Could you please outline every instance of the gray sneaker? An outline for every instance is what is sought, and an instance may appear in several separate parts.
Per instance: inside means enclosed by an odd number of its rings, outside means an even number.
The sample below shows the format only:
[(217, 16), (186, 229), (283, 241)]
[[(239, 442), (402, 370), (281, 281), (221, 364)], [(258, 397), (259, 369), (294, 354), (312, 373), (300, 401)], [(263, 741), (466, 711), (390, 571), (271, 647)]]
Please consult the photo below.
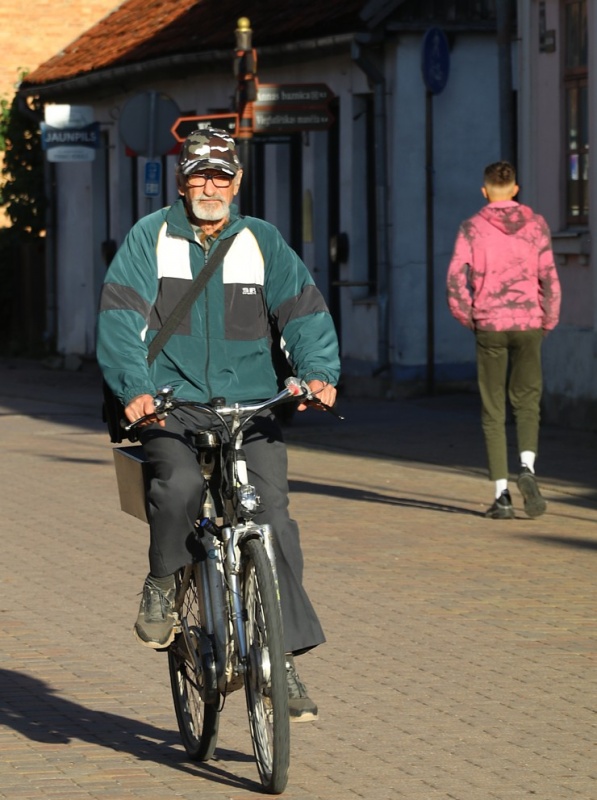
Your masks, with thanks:
[(291, 722), (301, 722), (314, 721), (318, 719), (318, 709), (316, 704), (308, 697), (306, 687), (299, 677), (294, 664), (294, 658), (290, 655), (286, 655), (286, 665), (289, 700), (289, 713)]
[(172, 576), (172, 587), (166, 590), (159, 588), (148, 575), (143, 586), (143, 594), (137, 620), (134, 626), (134, 634), (141, 644), (154, 649), (163, 649), (168, 647), (174, 639), (176, 633), (175, 628), (178, 622), (178, 614), (172, 610), (175, 597), (175, 580)]
[(523, 465), (519, 474), (517, 481), (517, 485), (524, 501), (524, 509), (526, 514), (531, 518), (536, 518), (542, 515), (546, 510), (547, 504), (540, 492), (535, 475), (529, 468)]

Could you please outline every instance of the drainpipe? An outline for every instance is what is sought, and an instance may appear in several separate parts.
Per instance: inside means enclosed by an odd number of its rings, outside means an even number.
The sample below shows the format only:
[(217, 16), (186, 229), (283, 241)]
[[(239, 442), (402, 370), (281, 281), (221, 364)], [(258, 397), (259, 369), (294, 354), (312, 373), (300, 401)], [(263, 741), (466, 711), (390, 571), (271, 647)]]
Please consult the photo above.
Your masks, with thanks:
[(390, 304), (389, 297), (390, 288), (389, 273), (388, 223), (387, 160), (387, 139), (386, 82), (384, 74), (372, 61), (359, 42), (355, 39), (352, 44), (352, 58), (355, 63), (364, 73), (372, 86), (374, 94), (374, 142), (375, 164), (377, 262), (376, 269), (378, 316), (378, 365), (374, 372), (374, 376), (390, 370), (389, 319)]
[(512, 0), (499, 0), (496, 4), (496, 20), (498, 53), (499, 101), (501, 158), (515, 164), (514, 125), (512, 62), (511, 46), (513, 23), (513, 9)]

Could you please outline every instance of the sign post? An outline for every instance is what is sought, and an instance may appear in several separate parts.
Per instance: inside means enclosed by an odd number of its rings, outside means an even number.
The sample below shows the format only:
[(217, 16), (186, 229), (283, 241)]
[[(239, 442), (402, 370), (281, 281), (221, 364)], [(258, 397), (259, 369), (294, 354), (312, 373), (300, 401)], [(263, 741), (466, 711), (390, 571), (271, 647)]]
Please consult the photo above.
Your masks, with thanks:
[(435, 393), (435, 335), (434, 312), (434, 199), (433, 132), (433, 95), (443, 92), (448, 79), (450, 58), (448, 41), (443, 31), (439, 28), (429, 28), (423, 38), (421, 56), (421, 66), (423, 79), (426, 89), (426, 106), (425, 135), (426, 155), (425, 159), (426, 181), (426, 278), (427, 300), (427, 390), (430, 395)]
[(252, 30), (250, 21), (246, 16), (238, 19), (235, 31), (235, 39), (236, 47), (234, 59), (234, 74), (237, 80), (236, 91), (236, 109), (239, 119), (239, 123), (237, 135), (239, 156), (244, 172), (244, 178), (240, 188), (240, 205), (244, 214), (252, 214), (254, 210), (253, 159), (253, 149), (251, 142), (253, 135), (253, 106), (256, 99), (258, 82), (257, 73), (257, 53), (252, 44)]

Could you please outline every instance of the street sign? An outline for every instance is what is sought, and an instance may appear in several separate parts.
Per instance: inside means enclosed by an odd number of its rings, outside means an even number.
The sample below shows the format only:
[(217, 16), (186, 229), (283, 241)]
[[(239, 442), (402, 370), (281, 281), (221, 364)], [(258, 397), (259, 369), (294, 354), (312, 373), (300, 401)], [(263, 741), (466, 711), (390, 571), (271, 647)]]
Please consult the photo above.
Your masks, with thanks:
[(96, 151), (100, 145), (100, 124), (93, 121), (93, 108), (89, 106), (75, 106), (60, 104), (49, 104), (45, 106), (44, 122), (40, 124), (42, 149), (46, 152), (48, 162), (81, 162), (94, 160)]
[(442, 29), (435, 27), (427, 30), (424, 36), (422, 44), (421, 63), (423, 78), (427, 90), (433, 94), (438, 94), (442, 92), (448, 81), (450, 62), (449, 43)]
[(42, 149), (47, 152), (48, 161), (55, 162), (93, 161), (95, 157), (95, 150), (100, 146), (100, 126), (98, 122), (94, 122), (82, 128), (56, 128), (42, 122), (40, 126)]
[(294, 132), (310, 130), (327, 130), (333, 122), (334, 118), (327, 108), (295, 108), (287, 107), (283, 109), (269, 108), (259, 108), (253, 107), (253, 129), (254, 133), (287, 132)]
[(159, 195), (161, 186), (161, 163), (158, 161), (148, 161), (145, 165), (145, 186), (144, 193), (146, 197), (156, 197)]
[(218, 114), (204, 115), (182, 116), (175, 121), (171, 128), (171, 133), (178, 142), (183, 142), (189, 134), (198, 129), (213, 127), (225, 130), (229, 135), (233, 137), (237, 135), (239, 118), (238, 114), (232, 113), (228, 114)]
[(304, 106), (309, 105), (327, 105), (335, 96), (329, 87), (321, 82), (314, 84), (259, 84), (257, 92), (257, 102), (268, 106), (275, 105), (299, 105)]
[(171, 126), (180, 114), (178, 106), (169, 96), (155, 91), (140, 92), (127, 101), (120, 114), (119, 121), (119, 133), (126, 146), (137, 155), (152, 159), (157, 156), (164, 155), (170, 152), (177, 145), (171, 134)]
[(312, 130), (317, 131), (326, 130), (334, 123), (334, 118), (329, 109), (329, 103), (335, 96), (329, 87), (321, 82), (312, 84), (261, 84), (258, 88), (256, 102), (252, 103), (253, 119), (253, 132), (284, 133)]

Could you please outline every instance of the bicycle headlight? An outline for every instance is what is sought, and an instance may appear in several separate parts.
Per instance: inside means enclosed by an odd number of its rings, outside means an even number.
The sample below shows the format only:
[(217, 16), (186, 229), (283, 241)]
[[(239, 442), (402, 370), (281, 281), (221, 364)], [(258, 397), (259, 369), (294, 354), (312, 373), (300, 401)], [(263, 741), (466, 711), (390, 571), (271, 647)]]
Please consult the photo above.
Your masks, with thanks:
[(237, 496), (238, 502), (242, 510), (247, 514), (254, 514), (256, 511), (259, 504), (259, 499), (257, 495), (255, 487), (249, 484), (245, 484), (237, 489)]

